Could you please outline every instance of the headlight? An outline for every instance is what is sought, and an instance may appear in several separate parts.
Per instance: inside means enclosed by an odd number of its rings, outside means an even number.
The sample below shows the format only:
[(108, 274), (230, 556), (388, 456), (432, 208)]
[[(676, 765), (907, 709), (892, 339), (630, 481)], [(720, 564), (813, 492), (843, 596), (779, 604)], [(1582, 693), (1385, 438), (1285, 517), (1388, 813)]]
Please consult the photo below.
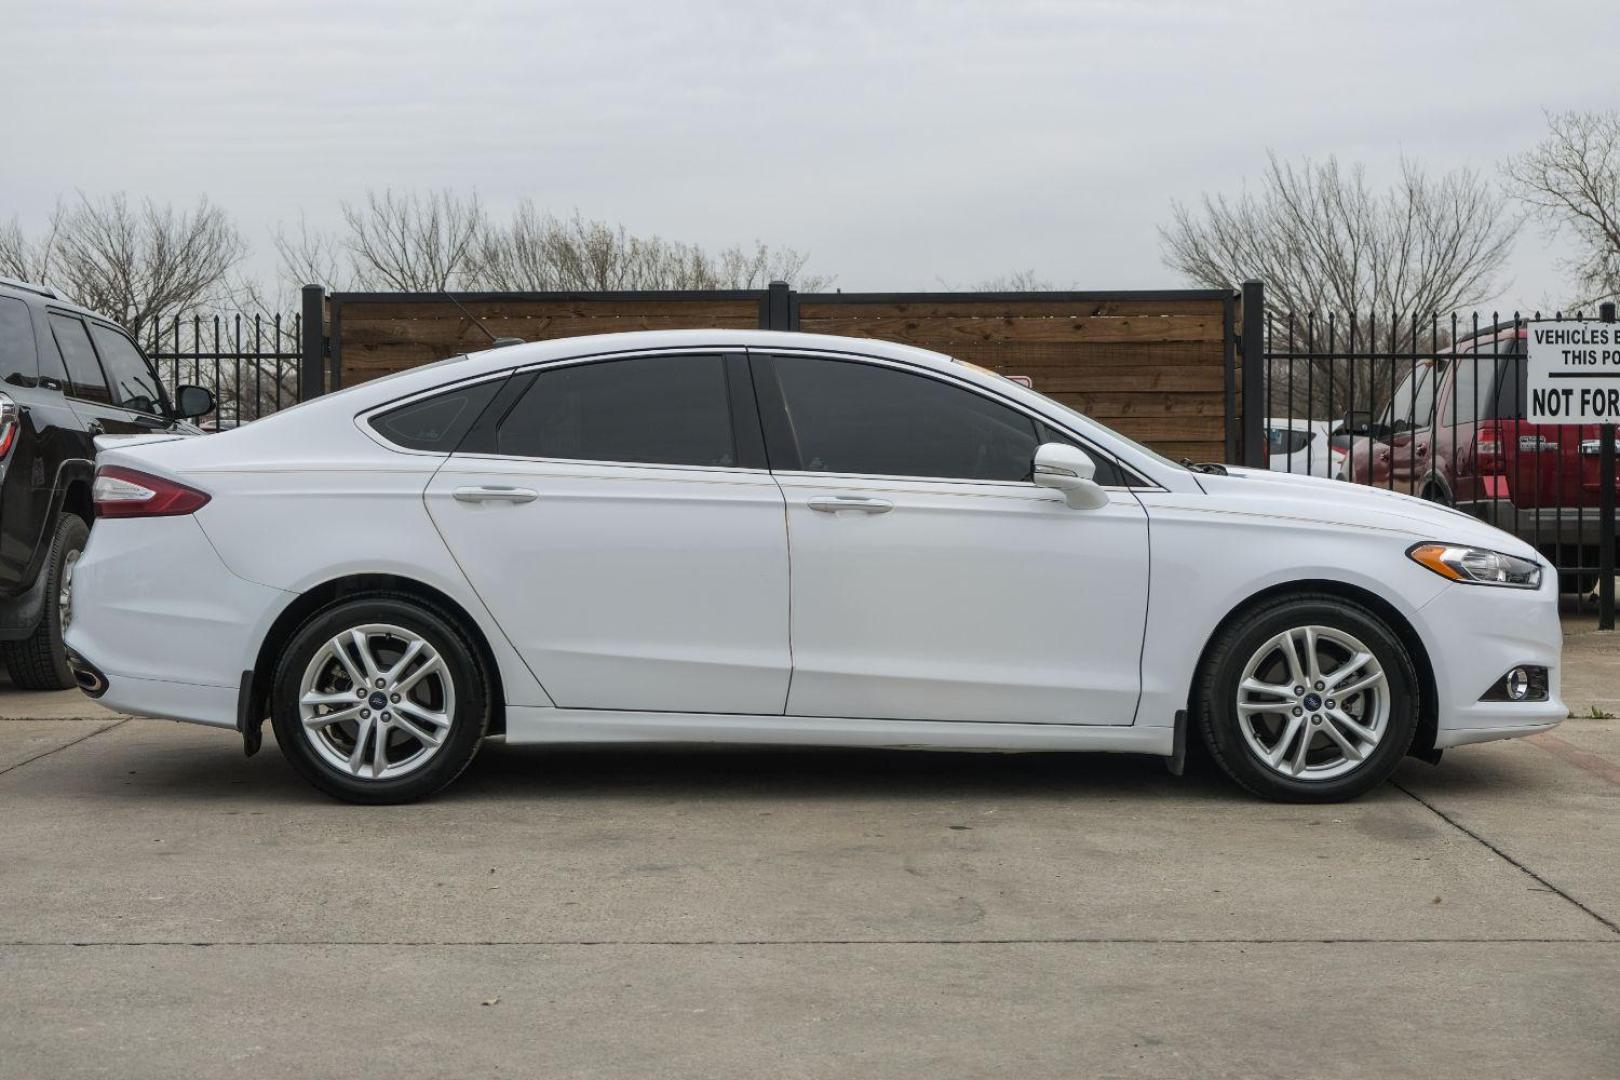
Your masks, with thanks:
[(1436, 573), (1452, 581), (1527, 589), (1538, 589), (1541, 582), (1542, 566), (1538, 562), (1485, 549), (1435, 543), (1424, 543), (1413, 546), (1407, 553), (1410, 558)]

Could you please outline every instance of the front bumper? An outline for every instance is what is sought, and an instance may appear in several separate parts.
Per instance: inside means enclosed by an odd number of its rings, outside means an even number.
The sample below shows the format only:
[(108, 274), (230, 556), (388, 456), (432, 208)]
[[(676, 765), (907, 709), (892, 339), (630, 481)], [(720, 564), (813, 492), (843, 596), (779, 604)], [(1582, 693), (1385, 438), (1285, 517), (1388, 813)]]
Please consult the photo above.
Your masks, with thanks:
[[(1540, 589), (1531, 591), (1481, 585), (1451, 584), (1417, 611), (1417, 620), (1433, 669), (1438, 692), (1435, 749), (1532, 734), (1555, 727), (1569, 712), (1560, 697), (1562, 630), (1558, 615), (1556, 574), (1547, 571)], [(1510, 669), (1523, 664), (1548, 668), (1548, 698), (1544, 701), (1481, 701), (1481, 697)]]

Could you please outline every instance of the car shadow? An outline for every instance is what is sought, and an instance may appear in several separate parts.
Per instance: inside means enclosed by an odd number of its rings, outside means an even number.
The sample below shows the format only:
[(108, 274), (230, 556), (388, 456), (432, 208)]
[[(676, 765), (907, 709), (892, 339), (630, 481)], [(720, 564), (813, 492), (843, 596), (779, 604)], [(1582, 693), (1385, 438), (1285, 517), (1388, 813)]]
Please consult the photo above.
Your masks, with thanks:
[(1156, 799), (1173, 797), (1242, 798), (1219, 777), (1199, 768), (1179, 779), (1169, 774), (1161, 758), (1141, 755), (1062, 753), (978, 753), (839, 748), (694, 746), (508, 746), (496, 743), (485, 748), (445, 798), (478, 798), (496, 794), (537, 793), (555, 797), (610, 795), (619, 799), (713, 798), (814, 800), (952, 798)]
[[(1144, 755), (1088, 753), (985, 753), (874, 749), (661, 745), (510, 746), (497, 741), (484, 746), (464, 774), (431, 801), (449, 804), (590, 798), (652, 802), (695, 799), (864, 801), (973, 798), (1113, 802), (1174, 801), (1206, 805), (1243, 804), (1263, 810), (1273, 806), (1240, 790), (1202, 753), (1191, 754), (1185, 776), (1171, 776), (1161, 758)], [(329, 799), (303, 781), (283, 759), (268, 728), (262, 752), (248, 760), (235, 737), (222, 731), (202, 740), (182, 725), (174, 726), (175, 739), (142, 739), (96, 755), (85, 768), (55, 781), (86, 796), (259, 803), (252, 811), (279, 805), (329, 804)], [(1393, 780), (1365, 798), (1379, 799), (1492, 791), (1506, 796), (1538, 786), (1537, 774), (1508, 754), (1462, 754), (1436, 768), (1409, 758)]]
[[(510, 746), (495, 741), (484, 746), (465, 773), (431, 801), (455, 803), (597, 797), (648, 802), (698, 799), (867, 801), (972, 798), (1113, 801), (1166, 799), (1255, 803), (1208, 764), (1192, 761), (1185, 777), (1170, 776), (1161, 757), (1138, 755), (1069, 753), (978, 753), (867, 749), (664, 745), (644, 746)], [(88, 796), (234, 802), (250, 800), (269, 805), (327, 803), (329, 799), (304, 782), (283, 759), (267, 726), (262, 752), (248, 760), (231, 734), (220, 732), (217, 738), (143, 739), (97, 755), (81, 773), (59, 779)]]

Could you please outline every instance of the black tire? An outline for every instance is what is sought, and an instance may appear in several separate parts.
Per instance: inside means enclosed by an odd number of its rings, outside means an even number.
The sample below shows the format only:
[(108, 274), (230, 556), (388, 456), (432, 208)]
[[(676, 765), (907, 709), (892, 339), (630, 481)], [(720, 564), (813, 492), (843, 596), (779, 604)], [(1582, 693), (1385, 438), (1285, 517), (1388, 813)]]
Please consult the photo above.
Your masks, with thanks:
[(78, 516), (64, 511), (59, 516), (44, 569), (44, 605), (39, 623), (28, 638), (5, 644), (5, 661), (14, 687), (30, 690), (60, 690), (74, 688), (77, 683), (67, 663), (63, 634), (62, 584), (70, 559), (76, 560), (85, 547), (89, 534), (89, 526)]
[(1423, 488), (1422, 499), (1443, 506), (1450, 507), (1452, 503), (1445, 490), (1440, 484), (1432, 482)]
[[(1346, 599), (1327, 594), (1306, 594), (1272, 600), (1240, 615), (1220, 631), (1207, 652), (1196, 685), (1193, 710), (1206, 747), (1226, 774), (1248, 791), (1272, 800), (1300, 803), (1338, 802), (1356, 798), (1387, 780), (1409, 750), (1418, 722), (1420, 685), (1412, 659), (1397, 634), (1374, 611)], [(1343, 631), (1363, 643), (1382, 669), (1387, 684), (1389, 713), (1382, 736), (1370, 753), (1343, 775), (1323, 779), (1300, 779), (1284, 775), (1262, 762), (1240, 728), (1236, 699), (1245, 666), (1271, 639), (1291, 629), (1317, 625)], [(1317, 744), (1332, 753), (1323, 736)]]
[[(472, 642), (453, 618), (434, 606), (401, 594), (378, 594), (340, 601), (312, 616), (296, 631), (282, 651), (274, 672), (270, 715), (279, 747), (296, 771), (317, 788), (343, 801), (365, 804), (399, 804), (428, 797), (451, 783), (471, 762), (489, 728), (492, 711), (491, 678)], [(454, 709), (447, 711), (451, 725), (436, 753), (413, 771), (397, 777), (377, 779), (352, 775), (329, 762), (305, 735), (299, 701), (304, 674), (324, 646), (345, 631), (370, 624), (387, 624), (416, 634), (442, 659), (454, 689)], [(353, 738), (348, 728), (333, 729), (337, 739)]]

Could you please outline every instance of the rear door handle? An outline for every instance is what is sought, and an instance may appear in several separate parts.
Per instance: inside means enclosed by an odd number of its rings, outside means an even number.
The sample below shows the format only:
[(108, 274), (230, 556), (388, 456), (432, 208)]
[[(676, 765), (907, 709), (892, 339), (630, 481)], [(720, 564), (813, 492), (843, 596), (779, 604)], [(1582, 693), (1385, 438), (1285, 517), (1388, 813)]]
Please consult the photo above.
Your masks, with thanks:
[(538, 499), (538, 492), (531, 489), (492, 485), (490, 486), (462, 487), (454, 489), (453, 496), (457, 501), (470, 503), (491, 502), (527, 503)]
[(860, 496), (840, 495), (829, 497), (816, 497), (809, 499), (807, 504), (812, 510), (827, 513), (834, 513), (850, 511), (868, 514), (880, 514), (888, 512), (893, 509), (893, 503), (887, 500)]

